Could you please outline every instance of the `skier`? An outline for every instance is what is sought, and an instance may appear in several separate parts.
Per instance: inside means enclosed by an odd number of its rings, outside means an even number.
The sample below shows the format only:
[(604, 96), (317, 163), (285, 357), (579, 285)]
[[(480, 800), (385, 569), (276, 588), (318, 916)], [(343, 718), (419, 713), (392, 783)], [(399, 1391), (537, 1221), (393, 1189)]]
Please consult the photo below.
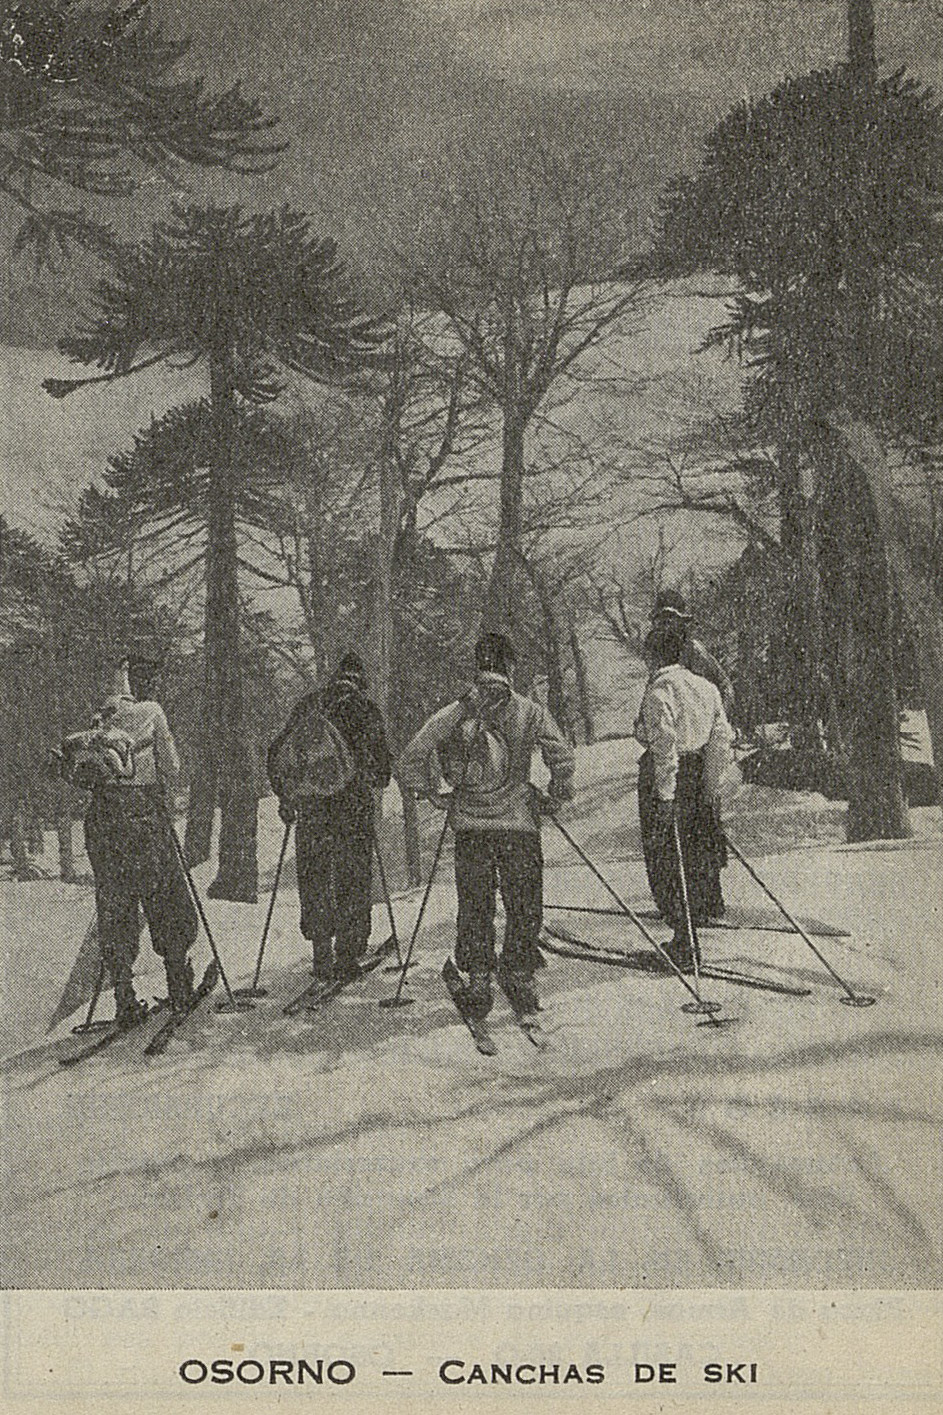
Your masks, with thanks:
[(272, 742), (268, 756), (269, 777), (280, 800), (280, 816), (287, 826), (297, 820), (296, 857), (301, 910), (300, 931), (312, 944), (314, 974), (326, 980), (345, 981), (355, 977), (370, 936), (374, 791), (383, 789), (391, 781), (391, 761), (382, 715), (367, 695), (367, 679), (363, 663), (354, 653), (346, 653), (323, 689), (308, 694), (295, 706), (282, 733)]
[[(473, 1014), (484, 1018), (493, 1004), (492, 973), (497, 967), (494, 920), (498, 882), (507, 917), (501, 965), (503, 984), (524, 1013), (537, 1010), (533, 974), (543, 961), (537, 947), (542, 920), (542, 861), (539, 814), (551, 813), (572, 796), (574, 754), (547, 710), (513, 690), (514, 649), (507, 637), (491, 631), (481, 636), (475, 648), (476, 675), (474, 685), (462, 698), (437, 712), (409, 743), (398, 762), (397, 777), (403, 791), (409, 789), (449, 812), (455, 836), (455, 874), (458, 903), (456, 963), (469, 977), (465, 1000)], [(530, 783), (532, 754), (538, 746), (552, 776), (547, 796)]]
[(692, 616), (688, 611), (685, 600), (677, 591), (667, 590), (657, 594), (652, 616), (652, 628), (670, 628), (681, 636), (683, 644), (681, 665), (690, 672), (708, 679), (718, 688), (725, 712), (729, 718), (733, 708), (734, 698), (733, 685), (730, 678), (714, 655), (690, 631)]
[(173, 787), (179, 772), (179, 759), (163, 708), (151, 697), (158, 665), (145, 659), (123, 660), (112, 693), (102, 706), (91, 731), (71, 735), (63, 744), (64, 770), (69, 779), (92, 790), (85, 821), (86, 848), (95, 877), (98, 932), (101, 951), (114, 985), (117, 1024), (126, 1029), (146, 1015), (146, 1005), (135, 996), (132, 970), (139, 951), (139, 906), (144, 909), (154, 949), (164, 960), (170, 1004), (175, 1011), (185, 1011), (193, 998), (193, 976), (188, 954), (197, 936), (197, 916), (172, 838)]
[(726, 863), (726, 848), (716, 799), (720, 781), (729, 763), (732, 734), (717, 685), (681, 666), (685, 643), (679, 630), (664, 625), (652, 629), (645, 640), (644, 652), (650, 672), (636, 725), (636, 735), (645, 748), (639, 767), (638, 790), (641, 833), (649, 883), (656, 905), (675, 931), (666, 949), (682, 972), (694, 970), (693, 942), (687, 934), (678, 858), (678, 840), (683, 857), (692, 921), (695, 925), (725, 912), (719, 873)]

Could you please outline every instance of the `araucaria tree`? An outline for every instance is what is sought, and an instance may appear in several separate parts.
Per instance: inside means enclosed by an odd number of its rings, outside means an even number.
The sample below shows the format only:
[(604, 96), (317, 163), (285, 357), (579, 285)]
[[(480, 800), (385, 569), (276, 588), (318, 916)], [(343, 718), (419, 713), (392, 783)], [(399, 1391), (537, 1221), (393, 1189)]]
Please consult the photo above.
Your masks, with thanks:
[(39, 262), (77, 246), (105, 255), (114, 249), (114, 236), (107, 225), (83, 209), (67, 204), (73, 196), (96, 199), (129, 196), (144, 173), (156, 169), (168, 177), (187, 165), (247, 172), (265, 169), (282, 148), (269, 135), (275, 121), (264, 116), (258, 102), (242, 95), (238, 85), (213, 93), (191, 69), (187, 78), (175, 73), (191, 47), (189, 39), (168, 36), (147, 0), (16, 0), (0, 8), (0, 196), (21, 218), (16, 248), (31, 248)]
[[(903, 798), (892, 646), (893, 604), (887, 560), (868, 482), (827, 433), (828, 418), (839, 409), (878, 425), (892, 438), (902, 434), (924, 440), (939, 417), (938, 297), (931, 297), (941, 259), (939, 154), (943, 146), (943, 118), (933, 94), (902, 73), (878, 79), (855, 48), (850, 65), (787, 80), (764, 98), (743, 101), (710, 133), (698, 172), (676, 184), (668, 200), (659, 254), (666, 275), (710, 268), (737, 277), (743, 290), (722, 333), (747, 355), (749, 413), (777, 447), (783, 548), (794, 555), (796, 579), (797, 673), (826, 667), (843, 707), (850, 750), (848, 835), (853, 839), (902, 836), (909, 831)], [(920, 345), (923, 378), (915, 380), (909, 359)]]
[[(218, 875), (209, 889), (214, 897), (253, 901), (257, 890), (256, 829), (258, 788), (244, 713), (240, 633), (238, 512), (250, 494), (266, 437), (258, 435), (260, 407), (277, 399), (287, 370), (318, 380), (339, 381), (357, 374), (376, 360), (384, 333), (353, 299), (334, 241), (314, 236), (306, 216), (289, 210), (250, 216), (235, 208), (175, 208), (171, 221), (157, 224), (150, 239), (115, 256), (109, 275), (96, 286), (94, 317), (87, 329), (64, 340), (61, 348), (77, 361), (98, 366), (106, 378), (119, 377), (161, 360), (201, 363), (205, 371), (209, 395), (190, 414), (189, 457), (172, 427), (162, 434), (174, 441), (176, 466), (178, 504), (205, 508), (206, 540), (205, 655), (205, 727), (197, 805), (186, 841), (191, 860), (207, 858), (213, 801), (222, 809)], [(56, 397), (71, 392), (78, 384), (52, 379), (45, 387)], [(161, 457), (149, 458), (159, 482)]]

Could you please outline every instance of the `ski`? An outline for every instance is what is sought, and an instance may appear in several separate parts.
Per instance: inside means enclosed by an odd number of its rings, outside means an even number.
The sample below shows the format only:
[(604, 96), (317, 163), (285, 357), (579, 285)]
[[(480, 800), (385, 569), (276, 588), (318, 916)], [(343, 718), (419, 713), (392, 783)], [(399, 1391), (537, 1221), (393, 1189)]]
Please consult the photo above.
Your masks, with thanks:
[(147, 1011), (142, 1013), (138, 1020), (127, 1026), (118, 1026), (115, 1021), (106, 1025), (108, 1029), (99, 1034), (95, 1039), (64, 1057), (58, 1058), (59, 1064), (65, 1067), (71, 1067), (86, 1059), (103, 1051), (113, 1043), (123, 1037), (131, 1035), (158, 1013), (163, 1011), (168, 1005), (168, 1000), (164, 999), (149, 1007)]
[(497, 971), (497, 980), (510, 1006), (516, 1020), (521, 1030), (530, 1042), (539, 1050), (546, 1050), (549, 1045), (549, 1040), (542, 1029), (540, 1020), (536, 1011), (527, 1011), (521, 1008), (514, 994), (513, 989), (509, 988), (500, 967)]
[(541, 947), (559, 956), (585, 962), (592, 962), (648, 974), (659, 977), (669, 977), (672, 971), (664, 964), (653, 950), (641, 950), (633, 953), (601, 950), (585, 944), (581, 941), (568, 939), (563, 943), (546, 936), (549, 931), (545, 930), (541, 940)]
[[(653, 951), (625, 952), (589, 944), (563, 930), (545, 928), (544, 932), (565, 940), (569, 947), (562, 947), (545, 937), (541, 945), (559, 956), (666, 976), (669, 971)], [(788, 996), (802, 997), (811, 996), (811, 989), (743, 974), (720, 966), (701, 965), (700, 976)]]
[[(724, 915), (711, 918), (697, 924), (698, 929), (715, 929), (739, 932), (750, 931), (792, 934), (796, 932), (784, 919), (771, 911), (733, 904)], [(847, 930), (815, 918), (797, 914), (797, 919), (806, 931), (816, 937), (846, 938), (851, 936)], [(642, 920), (660, 920), (661, 916), (657, 911), (647, 910), (640, 913)]]
[(219, 978), (219, 966), (214, 957), (210, 962), (200, 982), (195, 989), (192, 1000), (186, 1009), (178, 1012), (172, 1012), (170, 1016), (153, 1036), (144, 1049), (144, 1055), (151, 1056), (162, 1054), (180, 1026), (188, 1020), (215, 988)]
[[(315, 1012), (335, 998), (348, 987), (360, 981), (379, 966), (394, 948), (394, 940), (391, 936), (372, 953), (359, 960), (357, 972), (346, 978), (339, 978), (322, 986), (313, 998), (304, 1005), (307, 1012)], [(300, 1010), (296, 1007), (294, 1011)]]
[(332, 986), (331, 979), (319, 978), (306, 985), (302, 991), (293, 997), (282, 1008), (283, 1016), (293, 1016), (308, 1004), (309, 1000), (313, 1003), (324, 992)]
[(473, 1017), (468, 1011), (464, 1003), (465, 991), (465, 984), (452, 958), (448, 956), (442, 968), (442, 977), (455, 1005), (457, 1011), (473, 1037), (478, 1053), (489, 1057), (497, 1055), (497, 1048), (485, 1023), (480, 1019)]
[[(736, 905), (730, 907), (725, 915), (711, 918), (697, 924), (698, 929), (719, 929), (739, 932), (750, 931), (795, 934), (795, 930), (780, 917), (771, 911)], [(618, 919), (627, 917), (621, 910), (605, 906), (569, 905), (550, 903), (543, 906), (545, 911), (591, 915)], [(796, 916), (803, 928), (814, 937), (846, 938), (851, 936), (846, 929), (806, 916)], [(635, 910), (639, 918), (647, 923), (664, 921), (658, 911), (646, 906)]]
[(701, 976), (783, 995), (798, 997), (806, 997), (811, 995), (811, 989), (746, 975), (730, 969), (710, 965), (701, 967), (700, 972)]

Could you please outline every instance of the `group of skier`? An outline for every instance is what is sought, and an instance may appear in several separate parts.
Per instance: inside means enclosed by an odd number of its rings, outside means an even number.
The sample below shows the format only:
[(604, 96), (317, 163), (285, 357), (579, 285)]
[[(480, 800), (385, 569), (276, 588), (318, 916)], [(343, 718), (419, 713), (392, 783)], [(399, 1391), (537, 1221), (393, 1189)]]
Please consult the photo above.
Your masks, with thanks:
[[(463, 1004), (472, 1016), (484, 1017), (492, 1007), (494, 975), (523, 1014), (537, 1009), (534, 975), (540, 966), (543, 893), (542, 822), (573, 797), (575, 752), (546, 708), (514, 689), (515, 652), (506, 635), (486, 631), (476, 643), (473, 680), (466, 693), (434, 714), (406, 746), (395, 765), (397, 785), (443, 810), (453, 831), (457, 916), (455, 960), (463, 975)], [(131, 659), (90, 731), (67, 738), (62, 750), (63, 773), (92, 792), (84, 831), (94, 875), (101, 953), (115, 988), (117, 1027), (134, 1026), (143, 1010), (131, 983), (143, 908), (155, 950), (164, 958), (171, 1009), (184, 1013), (194, 1002), (193, 976), (188, 956), (197, 934), (197, 916), (172, 822), (173, 791), (180, 765), (166, 717), (154, 696), (155, 664)], [(369, 946), (377, 796), (395, 775), (382, 715), (370, 698), (363, 662), (348, 652), (324, 685), (303, 696), (268, 752), (268, 771), (287, 830), (295, 825), (301, 933), (311, 942), (314, 974), (326, 983), (352, 981)], [(639, 772), (639, 811), (647, 872), (655, 903), (674, 931), (665, 953), (685, 973), (694, 967), (691, 923), (703, 922), (724, 912), (719, 873), (727, 860), (717, 805), (718, 786), (730, 756), (730, 683), (719, 664), (689, 632), (690, 619), (680, 595), (660, 595), (644, 647), (649, 674), (635, 730), (644, 749)], [(531, 783), (532, 759), (539, 750), (550, 776), (546, 791)], [(495, 915), (498, 890), (507, 916), (502, 951), (496, 949)]]

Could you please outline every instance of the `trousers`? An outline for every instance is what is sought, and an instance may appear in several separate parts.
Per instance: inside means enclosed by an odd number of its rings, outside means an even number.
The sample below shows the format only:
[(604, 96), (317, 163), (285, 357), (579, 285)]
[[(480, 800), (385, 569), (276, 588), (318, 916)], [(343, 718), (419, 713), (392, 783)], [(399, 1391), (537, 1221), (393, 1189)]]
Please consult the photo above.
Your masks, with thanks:
[(317, 947), (327, 949), (335, 939), (338, 958), (357, 959), (366, 951), (371, 930), (372, 834), (369, 814), (338, 811), (332, 818), (321, 812), (308, 816), (302, 809), (298, 817), (296, 840), (297, 873), (301, 910), (301, 933)]
[[(720, 874), (727, 861), (726, 845), (716, 805), (705, 796), (703, 785), (703, 757), (701, 751), (681, 755), (675, 797), (675, 810), (692, 918), (695, 924), (723, 914), (724, 908)], [(660, 824), (656, 816), (655, 764), (647, 750), (639, 761), (638, 798), (642, 844), (650, 890), (659, 912), (676, 931), (683, 930), (685, 921), (679, 868), (673, 832)]]
[(456, 963), (464, 971), (491, 971), (496, 967), (495, 916), (498, 887), (506, 914), (502, 961), (507, 968), (530, 975), (544, 963), (538, 947), (542, 918), (543, 861), (540, 834), (524, 831), (457, 831), (455, 835), (455, 873), (458, 904)]
[(101, 952), (115, 982), (129, 980), (139, 951), (139, 909), (143, 909), (154, 949), (169, 966), (183, 966), (197, 936), (198, 920), (186, 879), (175, 850), (159, 787), (110, 788), (95, 792), (85, 818), (85, 842), (95, 879), (98, 928)]

